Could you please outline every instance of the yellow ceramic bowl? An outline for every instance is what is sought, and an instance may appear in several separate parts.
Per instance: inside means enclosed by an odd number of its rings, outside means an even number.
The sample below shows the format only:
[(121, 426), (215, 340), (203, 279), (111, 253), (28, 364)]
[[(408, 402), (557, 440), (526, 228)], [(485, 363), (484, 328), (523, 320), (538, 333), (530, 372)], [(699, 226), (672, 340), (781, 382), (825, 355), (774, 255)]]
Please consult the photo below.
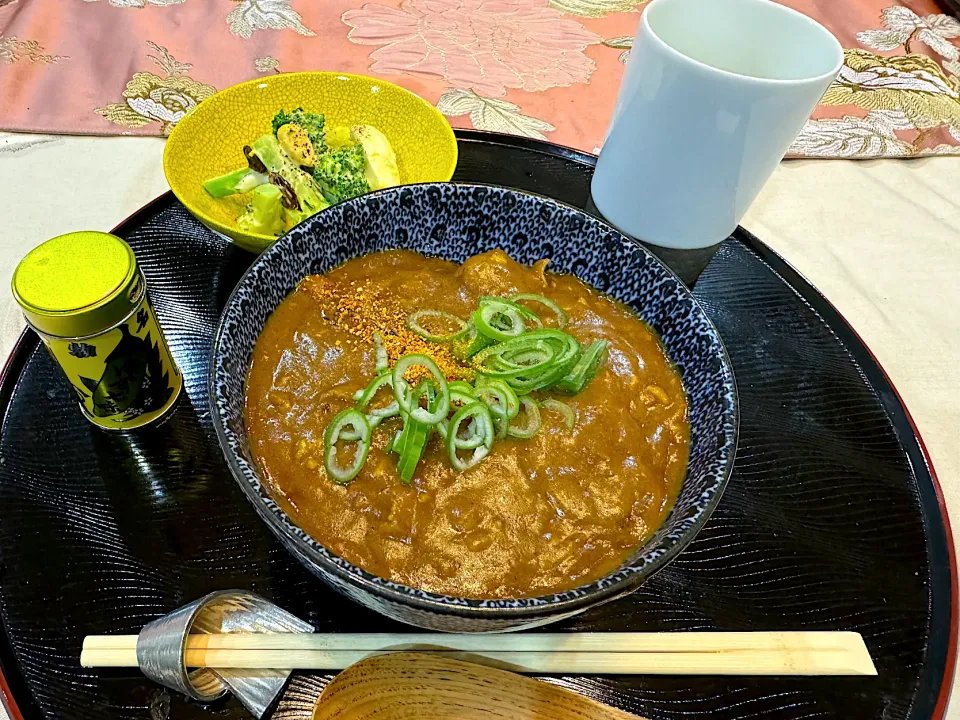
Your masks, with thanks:
[(271, 130), (271, 119), (280, 108), (291, 110), (299, 106), (325, 115), (327, 127), (358, 124), (372, 124), (387, 136), (396, 154), (401, 178), (404, 183), (447, 181), (452, 177), (457, 161), (457, 143), (449, 123), (439, 111), (420, 97), (395, 85), (375, 78), (331, 72), (280, 73), (233, 86), (210, 97), (177, 123), (167, 141), (164, 154), (164, 169), (167, 181), (176, 196), (202, 223), (232, 239), (237, 245), (258, 253), (276, 240), (272, 236), (242, 231), (235, 222), (249, 201), (248, 193), (217, 200), (208, 195), (201, 185), (206, 180), (247, 164), (241, 148)]

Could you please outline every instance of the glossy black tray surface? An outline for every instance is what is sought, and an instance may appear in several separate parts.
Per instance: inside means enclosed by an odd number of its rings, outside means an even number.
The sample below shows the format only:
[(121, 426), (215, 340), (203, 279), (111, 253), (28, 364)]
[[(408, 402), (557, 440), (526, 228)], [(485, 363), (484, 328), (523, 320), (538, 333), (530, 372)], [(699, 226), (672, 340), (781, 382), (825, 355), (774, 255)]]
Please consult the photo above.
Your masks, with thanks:
[[(732, 479), (716, 512), (690, 548), (634, 594), (547, 629), (551, 631), (809, 630), (838, 629), (861, 631), (880, 671), (877, 678), (677, 677), (552, 677), (554, 682), (649, 718), (925, 718), (942, 716), (952, 677), (955, 647), (955, 567), (949, 529), (934, 475), (913, 425), (881, 368), (835, 310), (788, 265), (748, 233), (740, 230), (721, 246), (695, 285), (695, 294), (724, 338), (737, 377), (741, 409), (740, 445)], [(220, 309), (252, 257), (203, 228), (168, 193), (139, 212), (117, 230), (130, 241), (147, 276), (153, 302), (185, 379), (185, 394), (172, 419), (161, 427), (120, 435), (97, 430), (82, 418), (68, 387), (31, 332), (22, 336), (0, 384), (0, 664), (15, 718), (93, 719), (248, 718), (235, 699), (204, 707), (167, 692), (133, 670), (91, 671), (78, 667), (81, 638), (88, 633), (135, 633), (147, 622), (214, 589), (243, 588), (263, 594), (326, 632), (407, 630), (342, 598), (308, 573), (276, 542), (232, 481), (216, 444), (207, 407), (207, 374), (212, 337)], [(456, 180), (502, 184), (541, 193), (583, 208), (588, 200), (593, 157), (540, 142), (463, 131)], [(274, 717), (304, 720), (325, 678), (295, 675)]]

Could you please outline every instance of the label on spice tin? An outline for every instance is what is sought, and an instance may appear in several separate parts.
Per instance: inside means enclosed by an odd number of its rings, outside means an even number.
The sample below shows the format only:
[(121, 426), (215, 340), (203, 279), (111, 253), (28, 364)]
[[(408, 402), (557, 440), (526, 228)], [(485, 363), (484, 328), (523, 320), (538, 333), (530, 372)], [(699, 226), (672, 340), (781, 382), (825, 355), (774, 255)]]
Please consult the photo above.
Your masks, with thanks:
[(182, 387), (182, 378), (170, 355), (169, 350), (143, 288), (142, 274), (129, 295), (133, 301), (140, 295), (136, 309), (120, 324), (98, 335), (79, 339), (51, 337), (40, 333), (43, 341), (70, 381), (85, 413), (91, 421), (105, 428), (130, 429), (149, 423), (164, 413), (178, 397)]

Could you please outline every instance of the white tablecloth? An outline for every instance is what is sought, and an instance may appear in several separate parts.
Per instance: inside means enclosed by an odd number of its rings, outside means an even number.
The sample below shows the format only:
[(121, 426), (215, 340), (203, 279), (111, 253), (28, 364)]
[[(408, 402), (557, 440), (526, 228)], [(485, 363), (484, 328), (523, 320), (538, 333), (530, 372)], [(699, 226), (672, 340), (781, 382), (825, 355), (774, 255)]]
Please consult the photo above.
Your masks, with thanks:
[[(953, 158), (857, 162), (843, 161), (791, 161), (782, 164), (742, 224), (785, 257), (830, 299), (859, 333), (887, 371), (917, 423), (938, 473), (952, 518), (960, 517), (960, 192), (960, 160)], [(109, 229), (167, 188), (161, 168), (162, 140), (153, 138), (60, 138), (0, 134), (0, 357), (6, 357), (22, 328), (19, 312), (7, 289), (15, 264), (33, 246), (54, 235), (77, 229)], [(959, 702), (947, 714), (953, 720), (960, 720)]]

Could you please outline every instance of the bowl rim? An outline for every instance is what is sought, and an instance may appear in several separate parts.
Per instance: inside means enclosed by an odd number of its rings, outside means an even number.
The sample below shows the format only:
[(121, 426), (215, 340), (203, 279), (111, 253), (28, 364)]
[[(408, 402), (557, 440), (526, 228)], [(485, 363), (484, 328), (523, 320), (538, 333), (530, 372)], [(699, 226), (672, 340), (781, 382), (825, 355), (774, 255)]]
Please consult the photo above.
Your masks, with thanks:
[[(615, 238), (626, 251), (643, 253), (667, 276), (675, 282), (701, 315), (719, 348), (720, 371), (723, 387), (728, 389), (723, 406), (724, 442), (719, 451), (719, 471), (711, 485), (712, 495), (699, 510), (696, 519), (680, 536), (658, 546), (663, 551), (639, 569), (611, 583), (603, 583), (606, 578), (630, 566), (629, 560), (601, 578), (559, 593), (508, 599), (487, 599), (491, 602), (518, 600), (530, 601), (529, 605), (518, 607), (468, 604), (485, 600), (444, 595), (387, 580), (365, 570), (333, 552), (296, 524), (274, 500), (275, 509), (267, 507), (267, 491), (258, 492), (229, 448), (227, 427), (217, 405), (216, 361), (222, 338), (226, 331), (226, 309), (233, 303), (245, 280), (270, 253), (282, 253), (292, 230), (286, 233), (260, 255), (243, 274), (229, 296), (220, 315), (211, 351), (208, 376), (208, 402), (220, 449), (234, 478), (259, 514), (282, 543), (295, 545), (297, 554), (303, 555), (325, 572), (372, 595), (398, 604), (441, 615), (490, 620), (530, 619), (569, 614), (628, 594), (671, 561), (692, 542), (715, 510), (733, 471), (739, 435), (739, 395), (731, 362), (718, 330), (692, 292), (669, 267), (652, 252), (602, 219), (570, 204), (540, 194), (487, 183), (450, 183), (430, 182), (400, 186), (377, 191), (340, 203), (360, 204), (370, 197), (397, 193), (403, 188), (427, 189), (452, 185), (465, 188), (490, 188), (533, 198), (583, 216), (599, 225)], [(349, 570), (333, 562), (289, 529), (288, 525), (299, 529), (307, 538), (346, 565)], [(671, 519), (672, 509), (660, 527)]]
[[(316, 78), (323, 76), (375, 83), (387, 86), (426, 106), (438, 120), (452, 152), (449, 164), (443, 171), (443, 179), (430, 182), (442, 182), (449, 181), (456, 169), (459, 153), (459, 148), (454, 131), (445, 115), (424, 98), (397, 84), (376, 77), (344, 72), (322, 70), (282, 73), (256, 78), (232, 85), (216, 92), (208, 100), (221, 95), (237, 92), (242, 88), (274, 82), (280, 82), (279, 78), (305, 77)], [(182, 186), (178, 187), (175, 174), (171, 170), (171, 158), (181, 135), (190, 131), (191, 126), (198, 122), (198, 117), (203, 118), (203, 110), (205, 101), (200, 103), (176, 123), (165, 141), (162, 161), (165, 180), (176, 198), (193, 215), (206, 226), (230, 238), (234, 234), (263, 243), (268, 247), (276, 242), (280, 237), (245, 231), (235, 225), (228, 225), (211, 217), (196, 207), (188, 198), (181, 194)]]

